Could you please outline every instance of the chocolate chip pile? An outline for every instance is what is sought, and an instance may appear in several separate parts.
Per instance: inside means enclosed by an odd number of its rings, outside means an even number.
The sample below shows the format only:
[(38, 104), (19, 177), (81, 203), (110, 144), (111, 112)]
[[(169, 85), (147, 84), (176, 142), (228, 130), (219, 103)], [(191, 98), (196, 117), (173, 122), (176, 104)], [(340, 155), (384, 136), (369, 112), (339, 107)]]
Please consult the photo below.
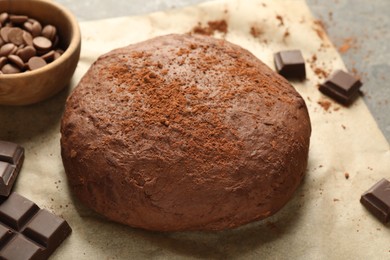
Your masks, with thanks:
[(59, 40), (56, 27), (49, 24), (44, 26), (38, 21), (27, 16), (10, 14), (4, 12), (0, 14), (0, 74), (9, 74), (35, 70), (44, 66), (60, 57), (64, 51), (58, 48)]

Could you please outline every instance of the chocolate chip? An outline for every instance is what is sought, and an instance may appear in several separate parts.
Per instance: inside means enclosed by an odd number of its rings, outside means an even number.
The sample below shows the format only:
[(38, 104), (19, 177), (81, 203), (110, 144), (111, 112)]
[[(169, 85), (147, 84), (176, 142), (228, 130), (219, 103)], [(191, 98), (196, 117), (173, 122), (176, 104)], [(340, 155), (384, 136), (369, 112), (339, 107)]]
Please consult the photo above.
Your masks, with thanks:
[(33, 19), (28, 19), (28, 21), (24, 23), (24, 27), (27, 31), (31, 33), (33, 37), (37, 37), (37, 36), (41, 35), (42, 29), (42, 28), (41, 24), (37, 21)]
[(1, 25), (4, 25), (6, 21), (7, 21), (9, 17), (8, 13), (4, 12), (0, 14), (0, 21)]
[(22, 35), (25, 44), (32, 46), (33, 44), (33, 38), (31, 34), (32, 33), (26, 32), (28, 31), (23, 31), (23, 37)]
[(10, 30), (12, 29), (9, 27), (4, 27), (0, 29), (0, 35), (4, 42), (8, 43), (9, 41), (8, 37), (9, 31)]
[(30, 58), (28, 62), (28, 66), (30, 70), (35, 70), (40, 68), (46, 65), (47, 64), (45, 60), (43, 58), (39, 57), (34, 57)]
[(61, 52), (55, 51), (54, 56), (54, 60), (56, 60), (63, 54)]
[(10, 15), (9, 17), (10, 21), (14, 24), (21, 24), (27, 21), (28, 19), (28, 17), (24, 15)]
[(15, 65), (20, 69), (23, 69), (25, 65), (23, 61), (19, 56), (15, 55), (9, 55), (8, 58), (9, 61)]
[(0, 57), (0, 71), (1, 69), (4, 65), (8, 63), (8, 61), (7, 57)]
[(42, 36), (43, 36), (52, 41), (52, 43), (55, 39), (57, 33), (56, 31), (56, 27), (55, 27), (52, 25), (46, 25), (42, 30)]
[(54, 60), (55, 55), (55, 51), (53, 50), (51, 51), (50, 51), (40, 57), (43, 58), (46, 62), (50, 62)]
[(33, 39), (33, 44), (36, 49), (39, 50), (45, 51), (50, 50), (50, 49), (52, 46), (52, 42), (48, 39), (47, 38), (42, 36), (38, 36)]
[(22, 29), (15, 27), (16, 28), (11, 28), (8, 32), (8, 40), (16, 45), (20, 45), (24, 43), (23, 35), (24, 31)]
[(36, 55), (36, 51), (34, 47), (30, 46), (27, 46), (22, 49), (18, 50), (17, 55), (25, 62), (26, 62), (32, 57)]
[(15, 44), (11, 43), (8, 43), (4, 45), (0, 48), (0, 56), (6, 56), (16, 53), (17, 49), (17, 46)]
[(1, 71), (5, 74), (10, 74), (19, 73), (20, 71), (20, 69), (16, 66), (11, 64), (7, 64), (3, 66)]

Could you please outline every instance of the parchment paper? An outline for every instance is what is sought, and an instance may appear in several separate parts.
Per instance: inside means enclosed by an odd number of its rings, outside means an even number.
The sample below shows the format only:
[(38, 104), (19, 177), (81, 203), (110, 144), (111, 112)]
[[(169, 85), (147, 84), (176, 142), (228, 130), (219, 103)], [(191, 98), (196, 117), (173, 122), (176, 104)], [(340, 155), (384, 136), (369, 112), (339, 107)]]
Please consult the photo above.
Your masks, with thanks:
[[(339, 55), (327, 38), (319, 23), (314, 21), (304, 0), (261, 0), (233, 0), (212, 2), (183, 9), (137, 17), (127, 17), (81, 23), (82, 38), (82, 52), (79, 64), (70, 87), (51, 99), (36, 105), (24, 107), (0, 107), (0, 138), (20, 143), (26, 148), (26, 159), (15, 188), (18, 192), (66, 219), (73, 229), (73, 233), (54, 254), (53, 259), (142, 259), (146, 258), (165, 259), (200, 258), (227, 259), (390, 259), (390, 228), (383, 225), (368, 213), (359, 202), (360, 195), (380, 179), (390, 177), (390, 153), (389, 146), (360, 97), (350, 108), (342, 107), (324, 96), (317, 90), (317, 84), (322, 81), (314, 71), (319, 68), (327, 72), (345, 68)], [(82, 205), (74, 198), (68, 189), (60, 155), (59, 135), (59, 124), (66, 97), (95, 59), (100, 55), (112, 49), (164, 34), (190, 32), (200, 21), (203, 27), (210, 21), (223, 19), (228, 23), (228, 34), (216, 33), (216, 37), (223, 37), (248, 49), (273, 69), (272, 53), (286, 49), (300, 49), (308, 62), (306, 66), (308, 81), (292, 83), (305, 99), (309, 109), (313, 128), (307, 176), (292, 200), (279, 212), (271, 218), (253, 223), (234, 230), (212, 233), (199, 232), (165, 233), (143, 231), (107, 221)], [(330, 104), (328, 111), (317, 103)], [(312, 61), (315, 53), (317, 60)]]

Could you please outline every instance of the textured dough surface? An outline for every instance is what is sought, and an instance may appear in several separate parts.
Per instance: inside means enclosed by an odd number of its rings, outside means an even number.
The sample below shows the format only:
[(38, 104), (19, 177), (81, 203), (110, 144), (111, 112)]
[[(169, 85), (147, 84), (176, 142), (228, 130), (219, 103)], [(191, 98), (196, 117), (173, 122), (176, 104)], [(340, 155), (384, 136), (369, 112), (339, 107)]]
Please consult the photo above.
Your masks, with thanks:
[(70, 186), (74, 193), (84, 204), (112, 220), (135, 227), (163, 231), (186, 230), (217, 230), (231, 228), (270, 216), (286, 204), (300, 183), (306, 169), (311, 129), (307, 108), (302, 98), (286, 80), (274, 72), (249, 52), (238, 46), (225, 41), (205, 36), (167, 35), (115, 50), (101, 56), (90, 68), (68, 99), (61, 125), (61, 148), (63, 162)]

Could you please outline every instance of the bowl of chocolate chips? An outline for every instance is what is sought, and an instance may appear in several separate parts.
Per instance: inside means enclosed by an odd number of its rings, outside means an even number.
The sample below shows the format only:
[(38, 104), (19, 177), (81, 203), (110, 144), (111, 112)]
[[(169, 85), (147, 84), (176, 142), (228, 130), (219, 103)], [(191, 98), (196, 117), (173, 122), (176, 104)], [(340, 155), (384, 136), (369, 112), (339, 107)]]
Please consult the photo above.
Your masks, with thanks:
[(6, 1), (0, 0), (0, 105), (25, 105), (37, 103), (53, 96), (68, 85), (74, 73), (80, 56), (81, 40), (80, 30), (76, 19), (70, 11), (53, 1), (41, 0), (30, 0)]

